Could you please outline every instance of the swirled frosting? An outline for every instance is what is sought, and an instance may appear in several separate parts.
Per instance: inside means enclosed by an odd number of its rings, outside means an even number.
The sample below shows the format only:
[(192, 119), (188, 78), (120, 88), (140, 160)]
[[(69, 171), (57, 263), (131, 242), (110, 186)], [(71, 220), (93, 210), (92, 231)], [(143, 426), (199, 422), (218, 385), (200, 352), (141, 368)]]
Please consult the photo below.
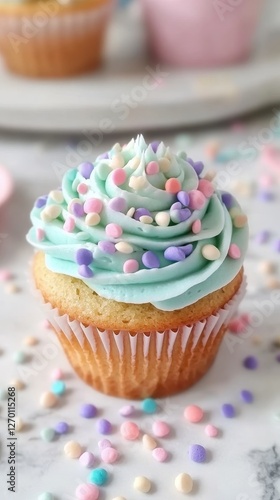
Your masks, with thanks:
[(126, 303), (151, 303), (157, 308), (163, 310), (176, 310), (186, 306), (229, 283), (241, 269), (247, 247), (248, 237), (247, 220), (235, 199), (230, 194), (216, 190), (209, 178), (203, 176), (203, 162), (195, 162), (184, 153), (174, 154), (162, 143), (146, 144), (143, 136), (122, 147), (118, 143), (108, 152), (98, 157), (94, 163), (85, 163), (65, 173), (61, 188), (39, 198), (31, 212), (32, 227), (27, 236), (28, 241), (35, 247), (45, 253), (47, 267), (52, 271), (81, 279), (93, 290), (102, 297)]

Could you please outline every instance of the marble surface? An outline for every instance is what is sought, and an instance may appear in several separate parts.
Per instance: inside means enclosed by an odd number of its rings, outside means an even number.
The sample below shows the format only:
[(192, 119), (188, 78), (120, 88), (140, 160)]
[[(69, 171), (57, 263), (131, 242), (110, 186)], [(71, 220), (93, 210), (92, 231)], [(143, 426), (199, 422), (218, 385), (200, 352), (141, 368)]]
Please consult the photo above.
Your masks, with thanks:
[[(178, 500), (185, 497), (174, 489), (174, 478), (183, 471), (191, 474), (195, 482), (194, 492), (186, 497), (203, 500), (280, 500), (280, 400), (279, 385), (280, 365), (275, 359), (277, 352), (271, 342), (279, 335), (280, 306), (272, 302), (273, 290), (266, 286), (267, 278), (258, 271), (260, 262), (270, 258), (279, 270), (280, 256), (272, 247), (280, 235), (278, 220), (280, 213), (280, 189), (275, 180), (269, 190), (275, 194), (272, 202), (262, 202), (257, 194), (259, 176), (265, 171), (259, 152), (264, 143), (262, 130), (271, 130), (272, 110), (265, 115), (254, 118), (237, 132), (226, 126), (185, 134), (164, 134), (164, 138), (180, 149), (185, 147), (196, 160), (205, 157), (204, 145), (211, 140), (219, 140), (229, 157), (233, 147), (239, 149), (253, 137), (255, 145), (249, 162), (238, 154), (238, 175), (229, 174), (229, 163), (217, 164), (209, 161), (209, 167), (217, 167), (220, 184), (229, 189), (238, 187), (240, 201), (250, 217), (251, 238), (246, 267), (248, 278), (248, 294), (240, 309), (260, 318), (259, 325), (239, 337), (227, 335), (214, 365), (207, 376), (187, 392), (159, 401), (159, 413), (155, 416), (142, 416), (139, 410), (134, 418), (144, 432), (151, 432), (151, 425), (155, 418), (166, 420), (173, 427), (172, 436), (158, 441), (171, 453), (168, 462), (162, 464), (155, 462), (150, 453), (143, 449), (141, 442), (124, 442), (117, 429), (123, 418), (118, 413), (123, 401), (97, 393), (82, 383), (72, 372), (51, 331), (43, 328), (41, 324), (43, 317), (39, 304), (30, 291), (29, 264), (32, 252), (25, 241), (25, 234), (29, 226), (29, 212), (35, 198), (57, 185), (64, 165), (71, 166), (71, 162), (84, 159), (80, 142), (83, 138), (0, 134), (0, 162), (8, 167), (15, 180), (15, 191), (11, 200), (0, 212), (0, 268), (10, 269), (15, 277), (13, 281), (19, 288), (18, 293), (8, 293), (9, 283), (0, 283), (0, 312), (1, 320), (0, 343), (0, 388), (7, 388), (13, 378), (26, 378), (26, 388), (17, 392), (17, 413), (26, 423), (25, 430), (17, 434), (17, 490), (15, 494), (7, 492), (7, 400), (0, 401), (0, 500), (36, 500), (42, 491), (51, 491), (57, 500), (74, 500), (76, 486), (87, 479), (88, 471), (77, 462), (64, 457), (63, 446), (70, 439), (77, 440), (85, 447), (98, 455), (96, 421), (82, 419), (79, 415), (79, 405), (84, 402), (91, 402), (99, 408), (99, 415), (110, 420), (115, 425), (110, 440), (122, 454), (119, 462), (106, 468), (110, 473), (109, 485), (101, 489), (100, 500), (111, 500), (121, 494), (128, 500), (141, 500), (146, 495), (133, 490), (133, 478), (138, 475), (148, 476), (154, 485), (147, 497), (156, 500)], [(46, 410), (39, 406), (39, 396), (50, 387), (50, 375), (54, 367), (61, 367), (66, 373), (67, 392), (54, 409)], [(43, 442), (39, 434), (43, 428), (52, 426), (64, 419), (71, 425), (71, 433), (50, 443)], [(198, 404), (206, 410), (205, 420), (199, 424), (188, 424), (183, 417), (183, 409), (190, 403)], [(188, 459), (188, 446), (195, 443), (201, 444), (207, 448), (207, 463), (195, 464)], [(256, 355), (260, 365), (256, 371), (246, 370), (241, 364), (246, 355)], [(25, 365), (17, 365), (12, 361), (13, 352), (22, 348), (31, 356)], [(228, 402), (236, 406), (236, 418), (226, 420), (221, 413), (221, 405)], [(272, 232), (268, 242), (258, 246), (254, 240), (256, 233), (264, 228)], [(220, 430), (219, 438), (212, 439), (203, 434), (207, 422), (217, 425)], [(241, 402), (240, 393), (242, 389), (253, 390), (255, 402), (249, 405)], [(26, 348), (21, 341), (28, 335), (36, 336), (40, 341), (35, 347)], [(92, 149), (92, 156), (108, 147), (115, 138), (105, 137), (101, 146)], [(157, 134), (152, 134), (147, 139), (157, 139)], [(123, 136), (117, 140), (127, 141), (129, 137)], [(273, 141), (280, 144), (280, 136)]]

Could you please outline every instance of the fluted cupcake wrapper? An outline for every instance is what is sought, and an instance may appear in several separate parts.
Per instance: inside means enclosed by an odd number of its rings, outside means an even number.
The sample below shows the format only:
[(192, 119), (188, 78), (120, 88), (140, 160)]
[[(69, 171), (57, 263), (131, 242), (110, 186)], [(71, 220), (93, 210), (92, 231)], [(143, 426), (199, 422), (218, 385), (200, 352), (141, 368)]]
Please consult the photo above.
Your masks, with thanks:
[(101, 330), (92, 325), (87, 327), (78, 321), (70, 319), (68, 315), (62, 315), (48, 303), (44, 303), (44, 310), (53, 328), (57, 334), (65, 352), (73, 368), (82, 379), (96, 389), (112, 395), (130, 398), (142, 398), (150, 396), (159, 397), (169, 395), (189, 387), (205, 374), (214, 360), (228, 324), (236, 310), (245, 293), (246, 287), (246, 278), (243, 282), (235, 296), (222, 308), (215, 314), (203, 320), (190, 325), (186, 325), (176, 330), (157, 331), (133, 333), (128, 331), (121, 331)]

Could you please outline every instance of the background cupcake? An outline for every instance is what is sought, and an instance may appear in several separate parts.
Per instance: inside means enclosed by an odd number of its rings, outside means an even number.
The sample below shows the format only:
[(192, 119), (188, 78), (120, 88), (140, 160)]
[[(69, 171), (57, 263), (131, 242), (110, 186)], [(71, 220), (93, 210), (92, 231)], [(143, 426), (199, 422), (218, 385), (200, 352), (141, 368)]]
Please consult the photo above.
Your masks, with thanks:
[(40, 251), (35, 256), (33, 267), (35, 283), (43, 298), (52, 324), (74, 369), (88, 383), (103, 392), (119, 396), (136, 398), (168, 395), (190, 386), (204, 374), (213, 362), (229, 321), (244, 293), (243, 263), (248, 237), (247, 219), (232, 196), (215, 190), (212, 182), (203, 176), (203, 164), (187, 158), (185, 154), (175, 155), (162, 144), (147, 145), (142, 136), (122, 148), (118, 143), (107, 153), (98, 157), (94, 164), (84, 163), (77, 169), (71, 169), (64, 176), (62, 188), (38, 199), (31, 214), (33, 226), (28, 235), (28, 241)]
[(225, 2), (217, 0), (210, 1), (206, 0), (141, 0), (147, 28), (147, 32), (150, 48), (153, 54), (163, 62), (180, 66), (205, 66), (222, 65), (236, 62), (246, 59), (250, 53), (256, 26), (259, 17), (262, 0), (249, 0), (242, 2)]
[(114, 0), (40, 0), (12, 0), (6, 1), (0, 0), (0, 50), (9, 69), (16, 73), (33, 77), (64, 77), (89, 71), (95, 68), (100, 64), (105, 33), (114, 2)]

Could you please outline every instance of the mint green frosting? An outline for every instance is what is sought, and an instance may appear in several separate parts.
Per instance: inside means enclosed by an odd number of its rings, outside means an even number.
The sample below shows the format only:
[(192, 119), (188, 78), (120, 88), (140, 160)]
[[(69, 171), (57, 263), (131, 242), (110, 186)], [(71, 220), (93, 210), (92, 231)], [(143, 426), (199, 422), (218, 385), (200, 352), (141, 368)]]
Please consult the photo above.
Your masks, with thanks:
[[(177, 196), (166, 191), (165, 186), (167, 178), (176, 178), (181, 182), (181, 191), (189, 191), (198, 189), (199, 176), (184, 154), (175, 155), (162, 142), (155, 152), (141, 136), (122, 148), (116, 144), (108, 154), (109, 159), (98, 157), (94, 164), (94, 169), (89, 179), (85, 179), (78, 169), (71, 169), (65, 174), (62, 184), (63, 202), (57, 203), (49, 195), (46, 206), (59, 204), (62, 210), (59, 216), (49, 221), (42, 220), (41, 215), (45, 207), (35, 206), (31, 213), (32, 227), (27, 236), (29, 243), (46, 254), (46, 265), (51, 271), (82, 279), (88, 286), (102, 297), (122, 302), (139, 304), (151, 303), (158, 309), (170, 311), (182, 308), (195, 302), (199, 299), (229, 283), (238, 273), (242, 266), (247, 247), (248, 237), (248, 229), (247, 224), (240, 228), (234, 227), (230, 212), (223, 202), (221, 191), (216, 191), (206, 202), (202, 209), (193, 211), (189, 219), (179, 223), (170, 223), (168, 227), (158, 226), (154, 219), (158, 212), (170, 212), (170, 207), (177, 201)], [(97, 198), (102, 200), (104, 208), (100, 214), (100, 223), (93, 227), (87, 225), (84, 216), (78, 217), (73, 214), (69, 205), (74, 198), (83, 202), (90, 198)], [(91, 251), (94, 259), (90, 267), (94, 274), (91, 278), (81, 278), (75, 258), (78, 248), (85, 248)], [(164, 257), (164, 251), (171, 246), (179, 247), (192, 243), (193, 251), (190, 256), (179, 262), (171, 262)], [(129, 255), (117, 251), (112, 254), (105, 253), (98, 246), (99, 241), (128, 242), (133, 248), (133, 252)], [(120, 186), (115, 185), (112, 179), (111, 163), (117, 155), (124, 159), (124, 169), (126, 173), (126, 182)], [(153, 224), (145, 224), (125, 214), (132, 207), (149, 209), (154, 220)], [(158, 162), (163, 158), (168, 158), (170, 162), (170, 170), (152, 175), (146, 175), (146, 166), (152, 161)], [(159, 258), (160, 268), (147, 269), (142, 262), (142, 256), (145, 251), (151, 251)], [(218, 259), (213, 261), (207, 260), (202, 253), (203, 247), (209, 244), (219, 248), (220, 254)], [(108, 202), (115, 197), (125, 198), (127, 207), (125, 213), (115, 211), (108, 206)], [(105, 230), (108, 223), (118, 224), (123, 230), (121, 237), (116, 239), (107, 237)], [(129, 274), (123, 273), (123, 265), (129, 259), (138, 260), (140, 270)], [(241, 252), (241, 258), (233, 259), (228, 255), (230, 244), (237, 244)], [(144, 178), (145, 184), (137, 190), (130, 187), (131, 176)], [(63, 229), (64, 222), (70, 217), (75, 220), (75, 228), (71, 233)], [(201, 219), (202, 229), (197, 235), (192, 232), (192, 225), (197, 219)], [(80, 183), (87, 185), (88, 191), (84, 194), (78, 194), (77, 188)], [(135, 158), (139, 158), (139, 164), (135, 169), (131, 168), (131, 163)], [(232, 198), (232, 207), (241, 210), (236, 200)], [(38, 238), (38, 230), (43, 231), (43, 239)]]

